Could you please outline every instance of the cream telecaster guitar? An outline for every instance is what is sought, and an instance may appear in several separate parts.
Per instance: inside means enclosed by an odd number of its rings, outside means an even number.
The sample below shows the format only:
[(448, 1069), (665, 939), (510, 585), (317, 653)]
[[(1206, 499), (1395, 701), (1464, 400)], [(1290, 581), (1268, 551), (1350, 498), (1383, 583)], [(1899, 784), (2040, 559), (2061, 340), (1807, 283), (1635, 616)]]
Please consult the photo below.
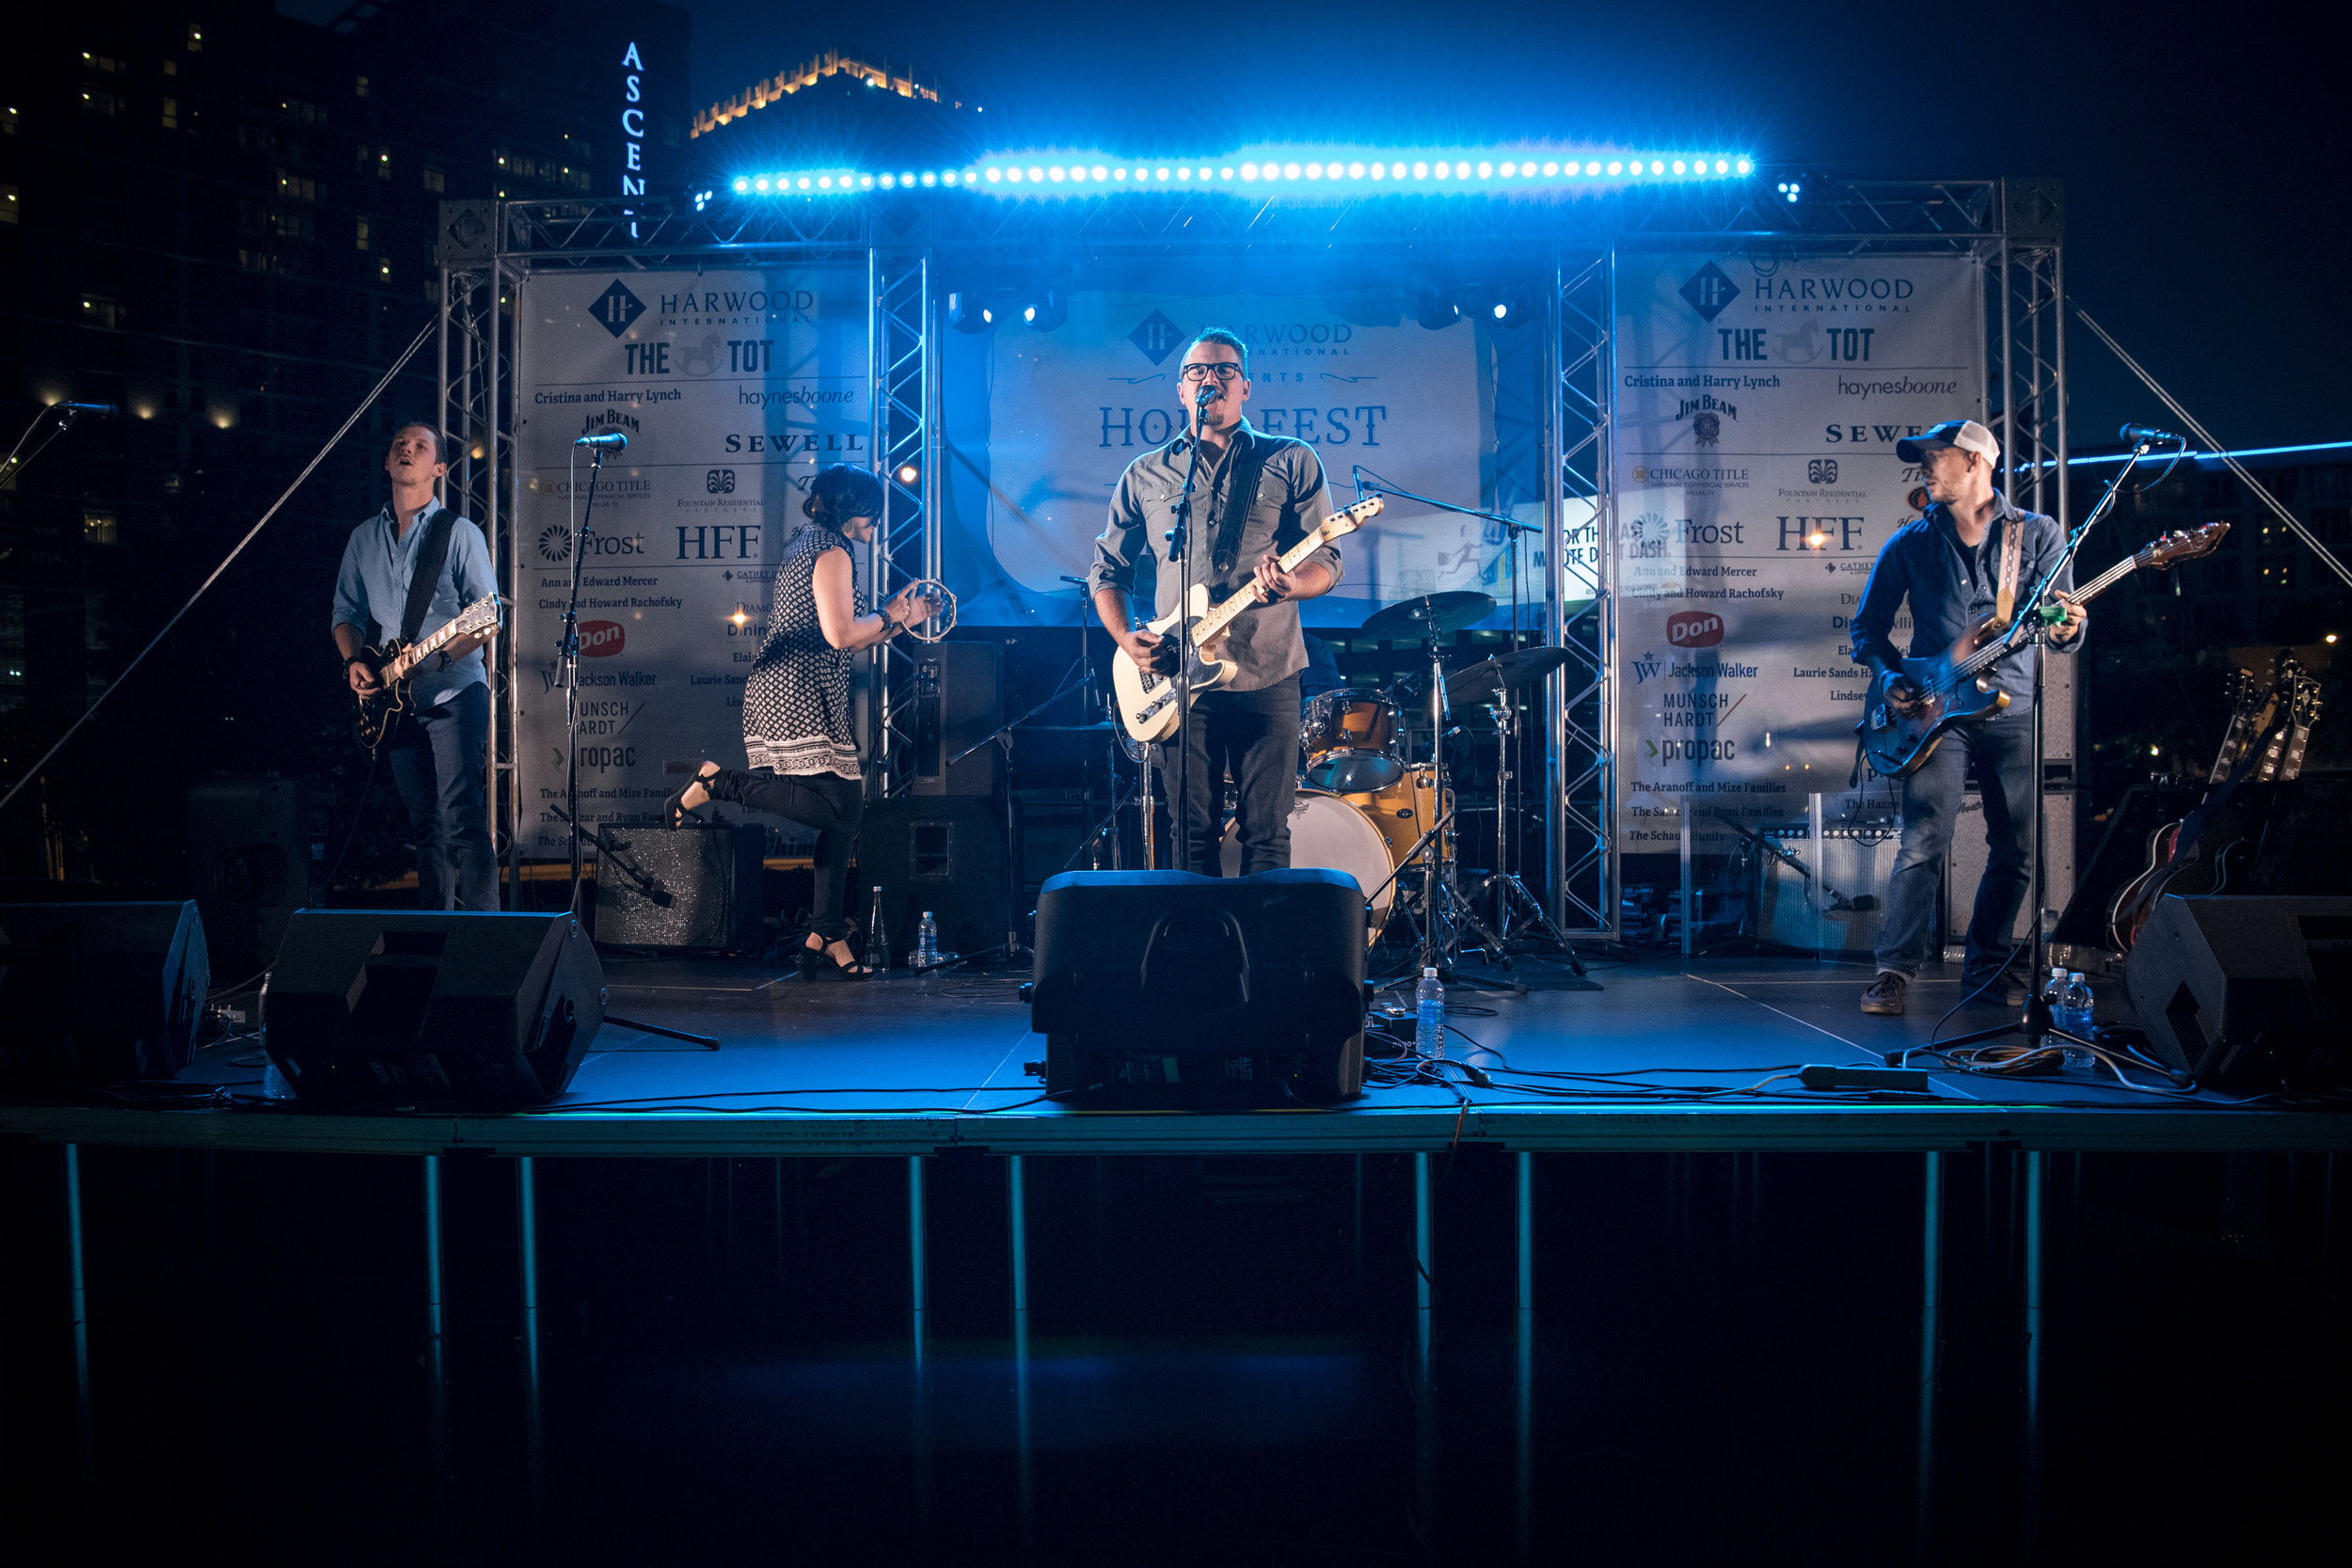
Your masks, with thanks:
[[(1244, 588), (1212, 610), (1206, 585), (1195, 583), (1188, 605), (1147, 624), (1143, 629), (1177, 642), (1189, 666), (1191, 689), (1196, 693), (1223, 685), (1235, 674), (1235, 665), (1222, 657), (1226, 632), (1236, 616), (1258, 605), (1253, 589)], [(1123, 726), (1136, 742), (1163, 741), (1174, 733), (1179, 724), (1179, 683), (1175, 675), (1139, 667), (1122, 648), (1112, 660), (1113, 682)], [(1294, 570), (1323, 546), (1356, 530), (1382, 510), (1383, 499), (1375, 494), (1332, 515), (1279, 558), (1281, 571)]]

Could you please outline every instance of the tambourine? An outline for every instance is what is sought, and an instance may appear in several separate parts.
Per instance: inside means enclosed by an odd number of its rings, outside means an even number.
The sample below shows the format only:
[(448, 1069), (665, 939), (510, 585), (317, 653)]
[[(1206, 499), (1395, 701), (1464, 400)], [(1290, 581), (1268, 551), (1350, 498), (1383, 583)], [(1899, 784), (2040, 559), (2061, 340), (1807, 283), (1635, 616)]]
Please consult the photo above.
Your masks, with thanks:
[(917, 630), (914, 624), (910, 623), (906, 629), (909, 636), (927, 642), (934, 642), (943, 639), (956, 626), (958, 616), (956, 596), (945, 584), (933, 579), (920, 579), (907, 586), (917, 597), (935, 597), (944, 602), (943, 612), (923, 624), (933, 625), (937, 629), (928, 632)]

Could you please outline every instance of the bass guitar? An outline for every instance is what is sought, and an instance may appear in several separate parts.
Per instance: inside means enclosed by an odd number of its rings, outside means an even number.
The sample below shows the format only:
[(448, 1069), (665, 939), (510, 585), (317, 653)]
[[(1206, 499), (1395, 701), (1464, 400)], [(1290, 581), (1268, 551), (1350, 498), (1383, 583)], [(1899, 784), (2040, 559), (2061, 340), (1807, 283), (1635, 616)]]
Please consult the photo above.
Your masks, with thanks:
[[(1243, 589), (1211, 609), (1207, 585), (1194, 583), (1188, 604), (1147, 624), (1143, 628), (1177, 644), (1178, 656), (1188, 664), (1191, 689), (1196, 693), (1226, 684), (1237, 671), (1234, 664), (1221, 656), (1228, 629), (1236, 616), (1259, 604), (1251, 588)], [(1175, 674), (1138, 666), (1123, 648), (1113, 657), (1112, 675), (1121, 723), (1136, 742), (1152, 743), (1167, 739), (1178, 728), (1180, 685)], [(1323, 546), (1358, 529), (1382, 510), (1383, 498), (1375, 494), (1330, 516), (1279, 558), (1282, 572), (1294, 570)]]
[(412, 711), (411, 673), (419, 664), (456, 640), (473, 634), (495, 635), (501, 625), (501, 600), (491, 594), (468, 606), (451, 622), (409, 646), (394, 638), (364, 649), (362, 656), (376, 665), (380, 692), (358, 703), (354, 723), (361, 745), (373, 753), (382, 745), (404, 712)]
[[(1991, 672), (1997, 660), (2039, 637), (2064, 616), (2054, 605), (2002, 622), (1993, 613), (1977, 619), (1945, 654), (1900, 660), (1900, 671), (1920, 693), (1915, 702), (1899, 705), (1877, 694), (1858, 727), (1868, 764), (1878, 774), (1899, 777), (1912, 773), (1927, 760), (1945, 735), (1958, 726), (1990, 719), (2010, 705), (2010, 696), (1995, 685)], [(2137, 570), (2168, 568), (2177, 562), (2203, 557), (2217, 549), (2232, 525), (2217, 521), (2161, 537), (2070, 593), (2073, 601), (2085, 604)]]

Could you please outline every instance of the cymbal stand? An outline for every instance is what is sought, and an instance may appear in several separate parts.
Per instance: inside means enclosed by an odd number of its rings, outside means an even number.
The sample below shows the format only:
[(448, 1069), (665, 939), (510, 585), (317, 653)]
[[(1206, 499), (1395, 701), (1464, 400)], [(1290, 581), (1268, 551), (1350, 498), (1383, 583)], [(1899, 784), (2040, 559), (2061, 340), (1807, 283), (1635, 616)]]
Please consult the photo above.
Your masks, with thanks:
[[(1419, 968), (1437, 968), (1445, 979), (1469, 978), (1454, 974), (1450, 959), (1458, 955), (1460, 927), (1466, 926), (1475, 932), (1489, 954), (1501, 955), (1502, 942), (1477, 916), (1454, 882), (1454, 861), (1444, 854), (1444, 834), (1433, 832), (1425, 836), (1421, 944), (1417, 961)], [(1438, 628), (1430, 627), (1425, 641), (1430, 663), (1431, 768), (1434, 795), (1433, 812), (1445, 813), (1446, 773), (1444, 763), (1444, 730), (1450, 716)]]
[(1514, 743), (1517, 708), (1511, 689), (1498, 689), (1499, 704), (1495, 706), (1500, 745), (1497, 784), (1497, 866), (1476, 884), (1470, 896), (1473, 903), (1494, 892), (1497, 948), (1504, 968), (1510, 968), (1509, 945), (1515, 911), (1524, 911), (1523, 922), (1541, 938), (1559, 946), (1577, 974), (1584, 974), (1584, 968), (1566, 937), (1517, 873), (1516, 857), (1509, 854), (1512, 797), (1515, 793)]

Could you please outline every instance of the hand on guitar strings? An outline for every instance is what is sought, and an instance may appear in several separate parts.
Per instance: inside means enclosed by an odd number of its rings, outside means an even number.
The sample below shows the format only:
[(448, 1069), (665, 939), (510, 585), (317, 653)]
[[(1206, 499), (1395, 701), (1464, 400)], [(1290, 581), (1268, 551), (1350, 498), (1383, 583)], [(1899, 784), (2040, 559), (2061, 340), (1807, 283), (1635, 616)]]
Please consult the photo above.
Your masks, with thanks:
[[(1300, 573), (1282, 571), (1279, 555), (1270, 551), (1261, 557), (1255, 567), (1251, 588), (1260, 604), (1272, 604), (1291, 597), (1314, 596), (1310, 584), (1302, 579)], [(1320, 566), (1312, 569), (1320, 573)]]
[(381, 694), (383, 689), (373, 667), (363, 659), (355, 658), (345, 663), (347, 680), (357, 701), (364, 702)]
[(2054, 624), (2048, 634), (2048, 641), (2055, 644), (2071, 643), (2080, 636), (2088, 616), (2087, 609), (2066, 592), (2056, 592), (2053, 596), (2058, 606), (2063, 607), (2062, 624)]
[(1162, 674), (1174, 674), (1178, 667), (1178, 646), (1176, 642), (1143, 628), (1136, 628), (1117, 637), (1118, 643), (1140, 670), (1151, 670)]
[(1918, 705), (1921, 694), (1917, 686), (1910, 677), (1898, 669), (1883, 670), (1877, 680), (1882, 697), (1888, 706), (1899, 712), (1907, 712)]

